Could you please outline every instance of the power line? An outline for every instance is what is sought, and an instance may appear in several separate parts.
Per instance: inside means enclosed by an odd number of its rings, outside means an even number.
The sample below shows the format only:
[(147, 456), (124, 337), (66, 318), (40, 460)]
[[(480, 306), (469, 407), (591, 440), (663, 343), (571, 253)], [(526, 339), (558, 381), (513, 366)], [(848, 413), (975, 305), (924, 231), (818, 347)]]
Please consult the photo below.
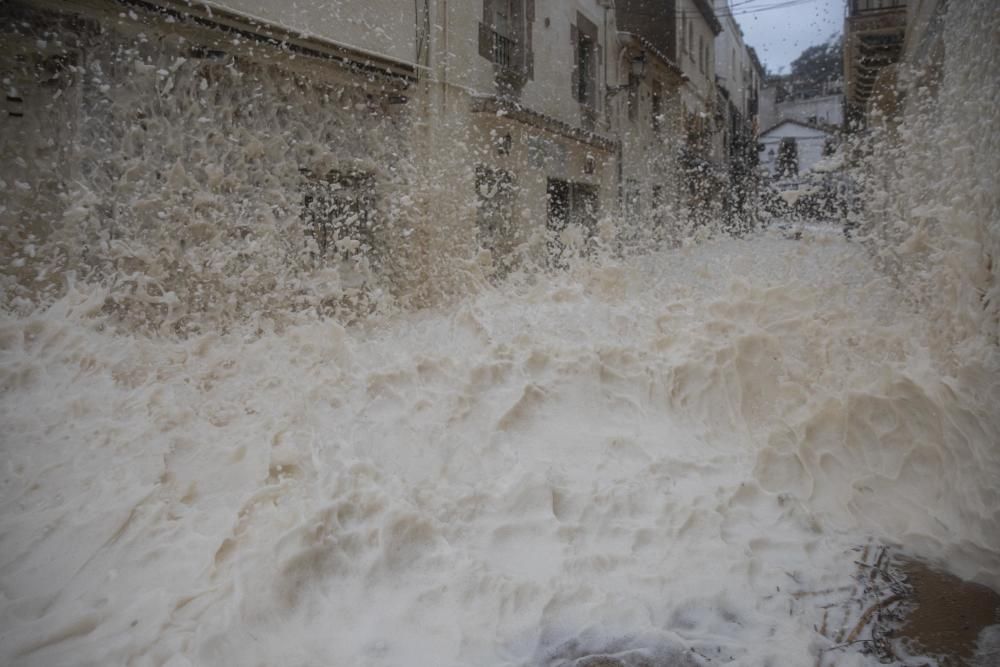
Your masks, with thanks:
[[(730, 17), (745, 16), (812, 3), (818, 0), (786, 0), (770, 5), (755, 7), (748, 6), (759, 0), (742, 0), (742, 2), (731, 5), (729, 11), (712, 11), (717, 18)], [(694, 12), (686, 10), (675, 12), (676, 16), (684, 18), (703, 16), (702, 12)], [(656, 15), (652, 13), (647, 13), (651, 17)]]

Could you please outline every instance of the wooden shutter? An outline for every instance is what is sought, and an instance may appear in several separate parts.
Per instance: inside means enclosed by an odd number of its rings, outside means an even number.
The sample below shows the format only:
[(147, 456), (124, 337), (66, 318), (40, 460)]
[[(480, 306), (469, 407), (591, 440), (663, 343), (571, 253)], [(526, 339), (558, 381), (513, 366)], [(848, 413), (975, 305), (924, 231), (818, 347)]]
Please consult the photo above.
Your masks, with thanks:
[(593, 92), (593, 107), (597, 110), (601, 109), (601, 96), (599, 92), (601, 89), (601, 82), (600, 78), (603, 71), (602, 65), (603, 59), (601, 44), (595, 41), (594, 50), (594, 65), (592, 75), (591, 89)]
[(525, 0), (524, 46), (524, 54), (523, 71), (526, 77), (533, 80), (534, 75), (533, 56), (533, 25), (535, 18), (535, 0)]
[(491, 61), (493, 60), (493, 30), (484, 22), (480, 22), (478, 34), (478, 47), (479, 55)]
[(579, 33), (576, 25), (571, 25), (570, 36), (571, 36), (572, 52), (571, 83), (572, 96), (574, 100), (580, 100), (580, 89), (579, 80), (580, 74), (578, 65), (579, 63)]

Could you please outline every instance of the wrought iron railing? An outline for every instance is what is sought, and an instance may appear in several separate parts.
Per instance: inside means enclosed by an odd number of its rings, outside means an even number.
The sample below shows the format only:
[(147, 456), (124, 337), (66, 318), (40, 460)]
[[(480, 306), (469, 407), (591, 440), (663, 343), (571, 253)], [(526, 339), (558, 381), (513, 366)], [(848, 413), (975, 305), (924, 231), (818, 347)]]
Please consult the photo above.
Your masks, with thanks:
[(850, 7), (852, 17), (863, 13), (893, 9), (904, 8), (907, 4), (907, 0), (851, 0)]
[(490, 50), (492, 62), (502, 67), (509, 69), (513, 67), (515, 60), (515, 50), (517, 44), (515, 40), (491, 29), (491, 46)]

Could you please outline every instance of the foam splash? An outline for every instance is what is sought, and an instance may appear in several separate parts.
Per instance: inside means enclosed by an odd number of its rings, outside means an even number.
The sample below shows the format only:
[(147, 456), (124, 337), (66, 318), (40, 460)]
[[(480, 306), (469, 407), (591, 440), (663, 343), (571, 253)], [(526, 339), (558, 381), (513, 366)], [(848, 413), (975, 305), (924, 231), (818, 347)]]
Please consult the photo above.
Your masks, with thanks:
[[(926, 289), (940, 284), (963, 299), (940, 299), (874, 267), (867, 248), (844, 240), (839, 230), (812, 228), (797, 242), (764, 234), (744, 240), (715, 240), (638, 257), (573, 264), (565, 273), (527, 273), (434, 309), (382, 312), (347, 326), (332, 319), (287, 317), (279, 331), (262, 319), (206, 316), (196, 328), (154, 327), (164, 335), (149, 336), (144, 306), (120, 298), (124, 313), (108, 312), (109, 285), (83, 272), (43, 309), (30, 303), (0, 322), (0, 371), (3, 466), (0, 481), (0, 662), (19, 665), (118, 664), (600, 665), (811, 664), (831, 642), (818, 631), (823, 616), (803, 593), (837, 588), (855, 572), (856, 544), (883, 541), (995, 588), (1000, 584), (1000, 416), (1000, 363), (989, 335), (990, 306), (969, 309), (980, 276), (959, 272), (949, 245), (937, 245), (942, 263), (914, 261)], [(984, 194), (961, 219), (954, 247), (996, 237), (996, 208)], [(164, 280), (162, 298), (176, 284), (149, 263), (113, 276)], [(847, 651), (840, 664), (875, 664), (875, 657)], [(983, 185), (961, 173), (950, 193)], [(942, 326), (941, 314), (953, 313), (970, 326)], [(971, 17), (958, 8), (949, 25), (966, 26)], [(235, 310), (258, 304), (248, 292)]]
[(185, 659), (196, 665), (247, 662), (298, 664), (567, 664), (594, 654), (639, 660), (726, 661), (752, 665), (800, 663), (824, 645), (811, 629), (819, 611), (796, 603), (795, 591), (823, 588), (850, 576), (852, 546), (870, 538), (891, 541), (994, 586), (1000, 579), (995, 489), (998, 423), (986, 395), (997, 390), (995, 373), (978, 394), (936, 370), (923, 317), (897, 302), (895, 288), (870, 268), (864, 250), (829, 233), (795, 242), (777, 238), (719, 242), (483, 292), (453, 308), (397, 316), (348, 330), (332, 322), (293, 325), (279, 335), (214, 334), (174, 341), (101, 333), (87, 315), (86, 301), (3, 324), (6, 445), (3, 585), (5, 659), (25, 664)]

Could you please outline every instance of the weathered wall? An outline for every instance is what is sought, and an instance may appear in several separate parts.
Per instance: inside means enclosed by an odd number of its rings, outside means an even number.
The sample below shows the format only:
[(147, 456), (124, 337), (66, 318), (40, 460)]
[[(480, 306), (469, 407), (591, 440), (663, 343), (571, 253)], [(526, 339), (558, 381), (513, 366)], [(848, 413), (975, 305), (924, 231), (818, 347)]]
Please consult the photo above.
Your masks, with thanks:
[(620, 30), (644, 37), (666, 56), (676, 60), (677, 50), (676, 18), (673, 0), (617, 0), (615, 6)]
[[(540, 1), (536, 3), (536, 19), (534, 28), (535, 76), (524, 88), (522, 99), (526, 105), (578, 127), (582, 125), (581, 104), (574, 99), (572, 85), (573, 57), (574, 53), (571, 38), (571, 26), (577, 24), (577, 13), (582, 14), (597, 27), (600, 47), (600, 58), (597, 63), (596, 83), (599, 91), (603, 91), (606, 83), (605, 70), (605, 59), (616, 57), (614, 13), (608, 12), (608, 31), (604, 30), (605, 10), (598, 6), (596, 0), (579, 0), (575, 2), (562, 3)], [(600, 93), (594, 107), (598, 114), (603, 114), (604, 96)], [(545, 27), (545, 18), (550, 20), (550, 27)]]
[(764, 146), (764, 150), (760, 153), (761, 166), (766, 168), (773, 177), (775, 171), (780, 143), (783, 138), (795, 138), (797, 147), (799, 173), (803, 174), (823, 158), (823, 147), (830, 135), (820, 130), (804, 127), (790, 122), (779, 126), (767, 133), (760, 136), (759, 141)]
[[(616, 96), (618, 123), (622, 129), (623, 158), (622, 181), (625, 215), (624, 221), (626, 242), (641, 247), (673, 237), (678, 237), (680, 173), (677, 159), (683, 134), (680, 100), (675, 72), (652, 57), (647, 65), (647, 74), (632, 97), (636, 108), (631, 118), (628, 109), (629, 92), (623, 91)], [(660, 110), (654, 117), (653, 98), (653, 82), (659, 82)]]
[[(440, 214), (427, 233), (439, 236), (433, 243), (483, 249), (480, 258), (488, 267), (510, 268), (524, 261), (544, 263), (546, 250), (551, 244), (545, 224), (548, 216), (547, 182), (550, 178), (595, 186), (600, 194), (600, 215), (616, 213), (616, 159), (613, 152), (569, 136), (582, 125), (580, 105), (572, 96), (573, 49), (569, 31), (581, 10), (597, 25), (604, 55), (604, 10), (597, 7), (596, 0), (564, 3), (536, 0), (532, 39), (534, 54), (534, 77), (526, 81), (517, 98), (526, 114), (509, 113), (492, 105), (482, 106), (484, 99), (501, 96), (493, 63), (478, 52), (478, 23), (483, 20), (482, 2), (435, 4), (436, 31), (431, 55), (434, 78), (421, 83), (426, 89), (426, 109), (422, 112), (433, 147), (427, 156), (426, 171), (434, 176), (435, 208)], [(512, 179), (513, 199), (507, 232), (493, 243), (484, 244), (478, 208), (483, 202), (476, 190), (477, 167), (507, 174)], [(612, 132), (601, 116), (594, 130), (605, 136)], [(604, 63), (598, 67), (598, 83), (604, 89)], [(613, 16), (609, 16), (609, 33), (614, 33)], [(587, 163), (593, 163), (593, 172), (588, 174)]]
[(729, 93), (731, 99), (744, 117), (749, 116), (748, 104), (753, 81), (753, 66), (743, 39), (741, 29), (734, 17), (730, 15), (729, 0), (718, 0), (714, 3), (716, 13), (724, 30), (714, 39), (715, 57), (715, 75), (719, 78), (719, 82)]
[[(534, 23), (535, 76), (522, 89), (523, 118), (502, 109), (476, 109), (483, 98), (499, 93), (492, 63), (477, 52), (480, 4), (431, 2), (429, 65), (410, 82), (366, 69), (363, 54), (352, 64), (274, 44), (254, 36), (251, 18), (237, 34), (185, 18), (98, 2), (13, 2), (5, 4), (3, 71), (16, 85), (25, 113), (4, 117), (0, 140), (9, 159), (0, 168), (5, 195), (2, 284), (5, 305), (26, 304), (66, 289), (70, 279), (105, 283), (109, 291), (102, 307), (181, 333), (204, 322), (267, 317), (276, 310), (361, 311), (392, 299), (423, 305), (459, 293), (510, 260), (544, 263), (552, 244), (546, 188), (550, 178), (595, 188), (599, 196), (600, 234), (610, 245), (620, 230), (618, 177), (635, 182), (639, 202), (633, 222), (644, 225), (678, 201), (677, 155), (685, 129), (680, 98), (663, 63), (651, 63), (639, 92), (637, 118), (628, 120), (622, 91), (605, 111), (605, 86), (627, 80), (613, 15), (594, 0), (537, 0)], [(371, 180), (376, 228), (358, 238), (336, 238), (336, 252), (318, 251), (308, 204), (316, 182), (344, 173), (362, 173)], [(614, 143), (585, 136), (580, 104), (572, 96), (573, 51), (569, 29), (581, 12), (598, 27), (602, 58), (597, 61), (598, 110), (593, 129), (601, 137), (625, 137), (622, 161)], [(484, 240), (477, 178), (484, 167), (504, 174), (513, 189), (506, 237), (491, 245)], [(651, 82), (661, 82), (660, 119), (654, 129)], [(357, 34), (367, 51), (381, 38)]]
[[(576, 127), (582, 125), (581, 106), (573, 96), (574, 51), (571, 38), (571, 27), (576, 24), (578, 12), (597, 26), (601, 57), (597, 64), (597, 86), (602, 91), (606, 83), (614, 83), (606, 75), (614, 70), (613, 60), (617, 55), (615, 15), (598, 6), (597, 0), (578, 0), (574, 2), (557, 2), (553, 0), (535, 0), (535, 18), (532, 24), (532, 46), (534, 54), (534, 76), (523, 85), (518, 100), (529, 108)], [(435, 57), (446, 62), (447, 84), (475, 95), (496, 95), (497, 89), (493, 64), (478, 53), (478, 23), (483, 20), (481, 0), (471, 0), (467, 2), (438, 5), (439, 24), (447, 27), (447, 47), (437, 51)], [(601, 94), (594, 108), (602, 114), (604, 100)], [(605, 31), (605, 17), (608, 23)]]
[[(678, 56), (678, 64), (690, 81), (685, 88), (685, 103), (690, 110), (706, 107), (715, 96), (715, 53), (714, 44), (715, 36), (710, 25), (705, 19), (693, 0), (677, 0), (678, 36), (683, 29), (685, 35), (690, 34), (690, 38), (677, 39), (682, 48)], [(703, 55), (699, 57), (699, 51), (705, 51)]]
[(995, 360), (1000, 337), (1000, 196), (996, 176), (1000, 171), (1000, 89), (996, 74), (1000, 61), (1000, 43), (994, 37), (1000, 29), (1000, 12), (991, 0), (953, 1), (946, 3), (920, 3), (925, 11), (932, 4), (942, 12), (916, 11), (910, 14), (905, 57), (896, 80), (897, 117), (872, 119), (868, 134), (858, 139), (866, 156), (857, 176), (864, 187), (867, 224), (864, 228), (876, 258), (934, 321), (943, 351), (986, 344), (985, 352)]
[[(5, 5), (2, 71), (23, 96), (24, 117), (4, 117), (0, 138), (5, 159), (0, 174), (5, 187), (3, 265), (4, 301), (11, 304), (65, 288), (69, 277), (111, 281), (105, 308), (181, 331), (199, 321), (266, 316), (271, 306), (336, 309), (374, 279), (369, 264), (379, 261), (385, 279), (403, 280), (408, 272), (405, 253), (387, 253), (407, 227), (406, 199), (399, 195), (412, 180), (407, 111), (385, 102), (394, 85), (226, 35), (135, 11), (120, 14), (119, 7), (52, 13), (13, 3)], [(319, 260), (303, 217), (304, 197), (313, 176), (335, 170), (361, 170), (375, 177), (379, 227), (373, 236), (384, 250), (358, 254), (346, 265), (335, 257)]]
[[(787, 119), (792, 119), (804, 122), (817, 122), (838, 127), (843, 126), (843, 95), (838, 94), (825, 96), (801, 99), (790, 99), (776, 104), (776, 122)], [(815, 121), (809, 120), (815, 117)]]
[(271, 0), (210, 0), (206, 5), (250, 17), (300, 33), (307, 37), (315, 37), (408, 63), (416, 63), (417, 3), (394, 0), (368, 0), (361, 2), (350, 0), (296, 0), (292, 2), (275, 2)]

